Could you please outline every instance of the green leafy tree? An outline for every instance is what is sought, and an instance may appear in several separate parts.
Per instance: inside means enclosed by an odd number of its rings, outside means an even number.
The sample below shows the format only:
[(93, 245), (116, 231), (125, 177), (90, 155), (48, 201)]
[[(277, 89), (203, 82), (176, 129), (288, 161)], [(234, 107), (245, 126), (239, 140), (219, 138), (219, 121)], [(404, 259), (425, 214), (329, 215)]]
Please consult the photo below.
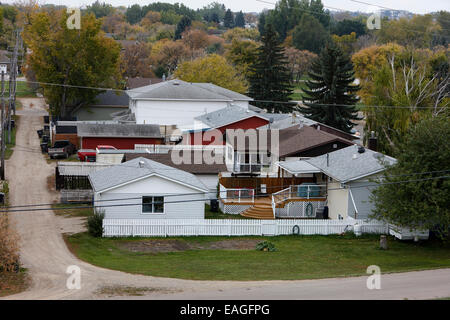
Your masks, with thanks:
[[(398, 161), (395, 165), (387, 169), (383, 175), (383, 183), (373, 193), (373, 200), (375, 207), (373, 217), (399, 226), (415, 229), (429, 229), (433, 231), (443, 240), (449, 240), (450, 224), (450, 182), (448, 168), (450, 161), (450, 126), (448, 117), (435, 117), (420, 122), (410, 129), (403, 144), (399, 148), (395, 155)], [(405, 182), (409, 180), (422, 180)], [(444, 176), (447, 178), (438, 178)]]
[(113, 13), (114, 12), (114, 8), (110, 4), (104, 3), (105, 2), (101, 3), (99, 2), (101, 1), (97, 0), (91, 5), (88, 5), (86, 11), (89, 12), (93, 13), (96, 17), (97, 18), (101, 18), (109, 15)]
[(224, 19), (224, 27), (229, 29), (234, 27), (234, 16), (230, 9), (228, 9), (225, 14)]
[(175, 40), (181, 39), (183, 32), (192, 25), (192, 22), (190, 18), (185, 16), (184, 15), (177, 25), (175, 33)]
[(129, 22), (131, 24), (135, 24), (141, 21), (141, 20), (144, 16), (142, 10), (142, 8), (137, 4), (135, 4), (130, 7), (127, 8), (125, 15), (127, 22)]
[(344, 19), (344, 20), (337, 22), (333, 28), (333, 33), (339, 36), (347, 35), (352, 33), (354, 31), (357, 37), (366, 34), (366, 26), (363, 22), (363, 21), (355, 19)]
[[(249, 95), (256, 100), (284, 102), (288, 102), (293, 92), (291, 82), (291, 74), (287, 67), (288, 63), (283, 48), (280, 43), (278, 35), (271, 24), (267, 24), (265, 28), (265, 32), (262, 36), (262, 45), (258, 48), (256, 60), (249, 70), (251, 74), (249, 78), (250, 86), (249, 91)], [(266, 109), (270, 111), (279, 112), (287, 112), (292, 110), (293, 105), (286, 103), (269, 103), (255, 102), (255, 105)]]
[(27, 56), (27, 67), (32, 69), (38, 82), (62, 84), (59, 86), (49, 86), (43, 85), (44, 95), (53, 115), (68, 116), (74, 108), (85, 103), (93, 102), (95, 97), (102, 91), (71, 87), (69, 86), (100, 87), (112, 87), (118, 85), (120, 80), (119, 61), (120, 47), (114, 40), (104, 36), (100, 29), (101, 21), (96, 19), (93, 14), (83, 15), (81, 21), (81, 29), (67, 29), (67, 23), (68, 15), (64, 9), (51, 14), (45, 11), (35, 12), (31, 15), (31, 23), (24, 28), (23, 36), (26, 46), (32, 51)]
[(306, 83), (305, 95), (302, 102), (307, 106), (299, 109), (309, 118), (331, 126), (346, 132), (350, 132), (354, 125), (351, 120), (359, 120), (355, 105), (359, 100), (355, 94), (360, 88), (353, 84), (355, 80), (353, 66), (349, 58), (343, 54), (341, 50), (332, 43), (328, 43), (320, 54), (318, 59), (313, 62), (309, 75), (310, 79)]
[(244, 15), (242, 11), (238, 12), (240, 13), (237, 13), (235, 20), (235, 26), (237, 27), (244, 28), (245, 26), (245, 19)]
[(319, 20), (308, 14), (304, 14), (301, 19), (299, 24), (293, 31), (293, 44), (297, 49), (302, 50), (307, 50), (318, 54), (322, 49), (329, 38), (329, 35), (327, 31), (319, 21)]

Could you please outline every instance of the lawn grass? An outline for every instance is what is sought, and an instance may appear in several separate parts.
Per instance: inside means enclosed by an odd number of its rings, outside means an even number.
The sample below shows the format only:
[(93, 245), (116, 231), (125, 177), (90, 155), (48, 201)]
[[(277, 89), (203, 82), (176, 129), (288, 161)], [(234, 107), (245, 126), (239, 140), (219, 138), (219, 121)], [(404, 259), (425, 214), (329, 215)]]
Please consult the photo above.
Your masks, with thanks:
[(87, 217), (93, 214), (93, 209), (91, 208), (75, 209), (77, 207), (83, 207), (91, 205), (92, 204), (79, 203), (75, 204), (53, 204), (52, 207), (53, 209), (64, 208), (69, 208), (67, 209), (53, 210), (56, 215), (68, 217)]
[(218, 212), (212, 212), (211, 209), (210, 205), (206, 204), (205, 207), (205, 219), (249, 219), (238, 214), (224, 214), (219, 208)]
[(16, 115), (11, 117), (15, 120), (15, 127), (11, 129), (11, 143), (8, 143), (8, 132), (6, 129), (5, 136), (5, 144), (6, 142), (5, 149), (5, 159), (8, 160), (12, 155), (14, 150), (12, 149), (15, 147), (16, 141), (16, 134), (17, 128), (19, 124), (19, 119), (20, 117)]
[(132, 273), (163, 277), (203, 280), (292, 280), (365, 275), (367, 267), (371, 265), (378, 265), (383, 273), (450, 267), (450, 249), (431, 242), (417, 243), (395, 241), (389, 237), (389, 250), (378, 250), (379, 236), (366, 236), (359, 238), (352, 236), (290, 236), (268, 237), (177, 237), (162, 240), (175, 240), (198, 243), (231, 239), (258, 239), (271, 241), (277, 248), (277, 252), (265, 252), (253, 250), (192, 250), (163, 253), (154, 253), (134, 252), (124, 249), (123, 244), (129, 241), (142, 241), (142, 238), (94, 238), (85, 233), (79, 233), (66, 238), (69, 247), (80, 259), (101, 267)]
[[(30, 88), (30, 87), (26, 82), (22, 81), (17, 81), (16, 90), (16, 97), (36, 97), (36, 93), (34, 89)], [(9, 81), (5, 81), (5, 93), (8, 93), (9, 91)]]

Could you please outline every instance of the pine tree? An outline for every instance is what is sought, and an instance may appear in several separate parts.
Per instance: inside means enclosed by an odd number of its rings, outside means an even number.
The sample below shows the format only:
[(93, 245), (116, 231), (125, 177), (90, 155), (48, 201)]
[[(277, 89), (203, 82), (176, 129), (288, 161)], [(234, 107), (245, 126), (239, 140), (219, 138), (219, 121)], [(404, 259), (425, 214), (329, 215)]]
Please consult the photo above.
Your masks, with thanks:
[(355, 80), (353, 66), (348, 56), (344, 55), (342, 51), (333, 43), (328, 43), (314, 62), (309, 73), (310, 80), (306, 82), (307, 89), (304, 89), (305, 95), (302, 100), (306, 107), (301, 107), (299, 110), (309, 118), (349, 133), (354, 125), (350, 120), (360, 120), (357, 115), (357, 110), (355, 105), (360, 99), (354, 94), (361, 88), (357, 85), (353, 85)]
[(181, 39), (182, 35), (183, 32), (192, 25), (192, 22), (190, 18), (186, 16), (183, 16), (179, 23), (177, 25), (175, 33), (175, 40)]
[[(269, 101), (289, 102), (292, 93), (291, 78), (290, 73), (287, 67), (287, 61), (284, 53), (284, 49), (280, 43), (278, 35), (271, 24), (267, 24), (265, 28), (265, 32), (262, 36), (262, 45), (258, 49), (256, 61), (250, 68), (250, 74), (249, 81), (250, 85), (249, 90), (249, 95), (256, 100)], [(266, 109), (270, 112), (290, 112), (295, 104), (283, 103), (277, 103), (259, 102), (257, 101), (253, 103), (259, 107)]]
[(233, 28), (234, 26), (234, 16), (230, 9), (228, 9), (225, 14), (224, 19), (224, 27), (227, 28)]
[(235, 26), (237, 27), (244, 28), (245, 26), (245, 19), (244, 15), (242, 11), (241, 11), (236, 15), (235, 22)]

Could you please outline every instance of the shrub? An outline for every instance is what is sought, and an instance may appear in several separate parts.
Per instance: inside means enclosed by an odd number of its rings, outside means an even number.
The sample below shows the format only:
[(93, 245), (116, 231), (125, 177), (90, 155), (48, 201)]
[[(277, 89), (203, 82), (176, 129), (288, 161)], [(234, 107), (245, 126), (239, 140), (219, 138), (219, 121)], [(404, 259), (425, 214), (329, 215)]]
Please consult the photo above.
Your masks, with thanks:
[(19, 259), (18, 236), (16, 232), (11, 228), (7, 214), (0, 214), (0, 272), (19, 272)]
[(256, 246), (256, 250), (261, 251), (265, 251), (272, 252), (277, 251), (277, 250), (274, 244), (270, 242), (266, 241), (265, 241), (258, 243)]
[(87, 221), (88, 225), (88, 231), (91, 236), (96, 237), (102, 237), (103, 233), (103, 226), (104, 212), (95, 210), (93, 215), (89, 216)]

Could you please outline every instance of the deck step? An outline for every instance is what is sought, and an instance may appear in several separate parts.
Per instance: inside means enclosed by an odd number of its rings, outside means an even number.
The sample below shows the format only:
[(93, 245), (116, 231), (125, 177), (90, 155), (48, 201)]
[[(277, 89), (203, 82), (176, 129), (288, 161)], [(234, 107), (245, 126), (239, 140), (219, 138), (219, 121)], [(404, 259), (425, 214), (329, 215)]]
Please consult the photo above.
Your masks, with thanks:
[(268, 220), (272, 220), (274, 219), (273, 212), (271, 205), (267, 204), (258, 204), (254, 206), (241, 213), (241, 216), (250, 218)]

